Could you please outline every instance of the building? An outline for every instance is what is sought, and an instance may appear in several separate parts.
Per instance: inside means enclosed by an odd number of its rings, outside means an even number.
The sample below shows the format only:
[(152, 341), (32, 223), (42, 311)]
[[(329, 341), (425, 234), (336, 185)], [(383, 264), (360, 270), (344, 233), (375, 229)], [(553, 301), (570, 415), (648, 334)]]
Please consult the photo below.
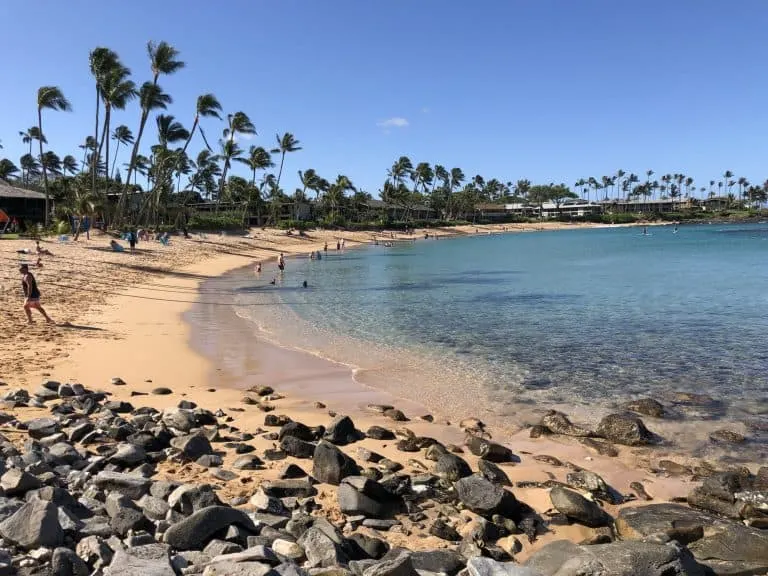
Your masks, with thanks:
[(662, 198), (660, 199), (638, 199), (624, 200), (620, 199), (610, 200), (604, 200), (599, 204), (602, 204), (606, 213), (663, 213), (676, 212), (693, 208), (697, 206), (696, 201), (691, 198)]
[(43, 193), (14, 187), (0, 180), (0, 207), (11, 219), (15, 219), (21, 222), (37, 223), (45, 221), (45, 194)]
[(569, 199), (558, 205), (552, 202), (545, 203), (540, 206), (528, 203), (500, 204), (480, 204), (475, 207), (480, 219), (491, 221), (495, 220), (502, 221), (511, 217), (536, 218), (540, 216), (544, 219), (550, 219), (559, 217), (574, 218), (584, 218), (590, 216), (602, 214), (603, 208), (602, 204), (587, 202), (581, 199)]

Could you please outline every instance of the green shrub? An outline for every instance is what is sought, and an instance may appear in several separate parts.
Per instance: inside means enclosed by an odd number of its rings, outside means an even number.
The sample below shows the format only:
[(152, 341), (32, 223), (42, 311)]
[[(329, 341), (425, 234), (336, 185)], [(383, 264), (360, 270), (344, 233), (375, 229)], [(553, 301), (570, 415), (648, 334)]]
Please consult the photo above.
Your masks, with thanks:
[(296, 220), (286, 220), (278, 223), (278, 228), (285, 230), (294, 229), (302, 231), (306, 231), (316, 227), (316, 223), (312, 221)]
[(640, 220), (640, 219), (637, 215), (629, 213), (616, 213), (614, 214), (604, 214), (600, 216), (600, 222), (608, 224), (623, 224), (634, 223)]
[(243, 230), (243, 216), (242, 212), (237, 212), (230, 211), (226, 212), (198, 212), (193, 214), (189, 219), (188, 228), (192, 230), (215, 231), (226, 230), (230, 231), (235, 230)]

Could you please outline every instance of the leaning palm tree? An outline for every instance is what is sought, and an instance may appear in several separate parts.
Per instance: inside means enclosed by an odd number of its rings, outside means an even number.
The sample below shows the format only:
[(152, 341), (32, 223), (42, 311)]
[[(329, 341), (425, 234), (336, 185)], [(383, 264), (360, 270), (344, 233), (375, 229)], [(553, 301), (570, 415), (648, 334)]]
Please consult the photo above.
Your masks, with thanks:
[(20, 170), (10, 159), (4, 158), (0, 160), (0, 180), (4, 181), (9, 182), (11, 177)]
[(56, 176), (62, 175), (61, 174), (62, 165), (60, 157), (54, 152), (48, 149), (42, 156), (41, 167), (46, 171)]
[(158, 130), (158, 138), (160, 146), (166, 150), (168, 149), (168, 144), (172, 144), (184, 140), (188, 140), (190, 133), (184, 128), (182, 124), (175, 120), (175, 116), (171, 115), (159, 114), (156, 118), (156, 122)]
[(733, 172), (729, 170), (727, 170), (723, 175), (726, 187), (726, 194), (730, 194), (730, 189), (732, 185), (730, 181), (733, 177)]
[[(71, 110), (71, 105), (58, 87), (54, 86), (44, 86), (38, 89), (37, 99), (38, 119), (38, 127), (40, 135), (44, 134), (42, 127), (42, 110), (45, 109), (63, 111), (67, 111)], [(49, 209), (49, 188), (46, 168), (43, 163), (42, 167), (45, 195), (45, 225), (48, 225), (50, 216)], [(42, 165), (43, 151), (43, 143), (42, 138), (39, 141), (39, 153)]]
[[(213, 117), (221, 119), (220, 112), (223, 109), (214, 94), (209, 93), (198, 96), (196, 104), (196, 111), (194, 121), (188, 137), (182, 149), (185, 153), (198, 125), (201, 117)], [(212, 151), (201, 128), (200, 127), (201, 134), (209, 151)]]
[(119, 148), (121, 144), (126, 145), (133, 143), (134, 139), (132, 132), (126, 125), (118, 125), (112, 133), (112, 139), (116, 141), (115, 154), (111, 171), (110, 179), (114, 179), (115, 167), (118, 156)]
[(147, 45), (147, 50), (150, 60), (153, 77), (152, 83), (157, 85), (159, 74), (170, 75), (185, 67), (185, 63), (177, 59), (179, 55), (179, 51), (165, 41), (158, 42), (157, 44), (151, 41)]
[(284, 161), (286, 153), (293, 152), (303, 149), (297, 144), (301, 143), (291, 134), (286, 132), (283, 136), (276, 135), (276, 139), (278, 143), (278, 147), (271, 150), (272, 153), (280, 153), (281, 157), (280, 166), (277, 178), (276, 186), (279, 187)]
[[(128, 78), (130, 71), (121, 65), (117, 65), (103, 76), (101, 92), (105, 110), (104, 125), (97, 158), (101, 157), (102, 146), (105, 146), (105, 165), (108, 170), (110, 157), (109, 150), (109, 133), (112, 110), (124, 110), (128, 103), (138, 96), (135, 83)], [(104, 176), (108, 178), (108, 173)], [(106, 184), (108, 186), (108, 179)]]

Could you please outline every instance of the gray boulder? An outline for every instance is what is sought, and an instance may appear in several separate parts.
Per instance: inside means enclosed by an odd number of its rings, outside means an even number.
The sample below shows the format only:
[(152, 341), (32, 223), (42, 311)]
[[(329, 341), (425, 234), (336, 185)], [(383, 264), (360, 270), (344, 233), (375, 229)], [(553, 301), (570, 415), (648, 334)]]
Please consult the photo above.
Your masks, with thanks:
[(511, 462), (517, 460), (511, 449), (482, 437), (473, 435), (469, 435), (466, 440), (466, 444), (471, 453), (476, 456), (480, 457), (492, 462)]
[(0, 524), (0, 536), (26, 549), (42, 547), (54, 548), (63, 544), (64, 534), (59, 518), (59, 509), (53, 503), (34, 499), (25, 504), (11, 516)]
[(311, 428), (300, 422), (290, 421), (281, 427), (278, 436), (278, 440), (282, 441), (286, 437), (291, 436), (307, 442), (315, 441), (315, 433)]
[(493, 483), (505, 486), (511, 486), (511, 483), (506, 473), (498, 466), (492, 462), (481, 458), (478, 462), (478, 469), (482, 476)]
[(396, 497), (388, 491), (379, 483), (366, 477), (360, 476), (350, 476), (343, 479), (337, 491), (338, 504), (342, 512), (349, 515), (361, 514), (373, 518), (384, 518), (389, 517), (398, 512), (401, 504), (400, 498)]
[(134, 500), (138, 500), (149, 491), (151, 482), (149, 479), (129, 474), (109, 471), (101, 471), (93, 478), (93, 482), (97, 487), (107, 491), (116, 491)]
[(0, 477), (0, 485), (3, 489), (6, 496), (13, 496), (22, 495), (31, 490), (35, 490), (41, 486), (40, 481), (34, 476), (17, 468), (11, 468)]
[(572, 520), (590, 527), (597, 527), (609, 525), (613, 519), (596, 503), (585, 498), (575, 491), (557, 486), (550, 491), (550, 498), (553, 506), (560, 512)]
[(559, 411), (551, 410), (541, 420), (540, 425), (555, 434), (579, 437), (588, 437), (594, 435), (591, 431), (583, 427), (572, 424), (567, 415)]
[(467, 563), (467, 568), (469, 576), (539, 576), (537, 573), (530, 569), (511, 562), (499, 562), (490, 558), (477, 556), (469, 559)]
[(366, 568), (363, 572), (363, 576), (417, 576), (417, 573), (413, 565), (410, 552), (403, 549), (393, 549), (388, 553), (378, 562)]
[(313, 457), (316, 448), (314, 444), (308, 441), (303, 440), (293, 435), (285, 435), (280, 442), (280, 449), (290, 456), (301, 459), (309, 459)]
[(332, 443), (338, 445), (344, 445), (358, 441), (363, 437), (362, 433), (356, 429), (352, 420), (349, 416), (337, 415), (327, 428), (323, 438)]
[(120, 549), (115, 552), (112, 562), (104, 571), (104, 576), (177, 576), (171, 565), (167, 547), (157, 544), (150, 545), (140, 546), (124, 550)]
[(429, 551), (417, 551), (412, 553), (410, 557), (413, 567), (418, 571), (454, 576), (465, 566), (465, 562), (462, 556), (453, 550), (431, 550)]
[(257, 562), (246, 562), (222, 561), (220, 562), (212, 563), (205, 567), (201, 576), (265, 576), (273, 571), (269, 564)]
[(51, 563), (52, 572), (57, 576), (89, 576), (91, 572), (89, 568), (86, 564), (74, 551), (64, 547), (58, 547), (53, 552)]
[(117, 451), (110, 457), (110, 461), (122, 467), (131, 467), (142, 463), (147, 460), (147, 455), (145, 450), (140, 446), (128, 443), (122, 443), (117, 446)]
[(171, 439), (170, 445), (175, 448), (187, 458), (191, 460), (196, 460), (204, 455), (211, 454), (213, 450), (208, 438), (202, 434), (190, 434)]
[(179, 408), (166, 408), (163, 412), (161, 419), (162, 422), (167, 426), (186, 433), (196, 426), (195, 416), (192, 411)]
[(177, 549), (185, 550), (202, 548), (204, 544), (214, 533), (231, 525), (236, 525), (255, 533), (257, 530), (250, 518), (242, 510), (220, 506), (211, 506), (195, 513), (181, 521), (170, 526), (164, 535), (164, 542)]
[(34, 439), (39, 439), (58, 433), (60, 430), (60, 425), (58, 421), (52, 418), (37, 418), (27, 422), (27, 431), (29, 436)]
[(705, 576), (706, 572), (694, 559), (689, 551), (674, 544), (633, 541), (587, 546), (580, 546), (565, 540), (559, 540), (546, 545), (538, 551), (526, 562), (525, 566), (541, 576)]
[(603, 418), (598, 426), (597, 431), (598, 435), (609, 440), (614, 443), (631, 446), (649, 445), (655, 442), (655, 437), (646, 427), (641, 419), (635, 416), (627, 414), (609, 414)]
[(345, 454), (335, 446), (325, 441), (320, 441), (315, 449), (313, 456), (313, 475), (315, 479), (322, 483), (326, 483), (334, 485), (339, 485), (342, 479), (346, 477), (358, 474), (359, 469), (354, 460)]
[(348, 559), (346, 555), (342, 550), (340, 544), (334, 541), (326, 532), (317, 526), (312, 526), (303, 533), (298, 540), (298, 544), (304, 549), (309, 567), (332, 567), (347, 563)]
[(450, 453), (445, 453), (440, 456), (435, 465), (435, 473), (440, 476), (445, 478), (450, 481), (454, 482), (462, 478), (472, 475), (472, 470), (466, 461), (458, 455)]
[(491, 516), (495, 514), (514, 519), (519, 516), (521, 509), (520, 504), (512, 493), (480, 476), (474, 475), (459, 480), (454, 485), (459, 500), (472, 511), (483, 516)]

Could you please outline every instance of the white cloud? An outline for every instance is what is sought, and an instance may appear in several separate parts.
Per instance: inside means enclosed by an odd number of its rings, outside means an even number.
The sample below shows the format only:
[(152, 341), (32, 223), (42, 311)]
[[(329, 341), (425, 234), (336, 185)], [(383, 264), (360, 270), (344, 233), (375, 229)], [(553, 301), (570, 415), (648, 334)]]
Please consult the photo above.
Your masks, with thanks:
[(398, 117), (393, 117), (376, 123), (378, 127), (385, 128), (401, 128), (408, 127), (409, 123), (406, 118)]
[(422, 107), (421, 112), (424, 114), (428, 114), (432, 111), (431, 110), (430, 108), (425, 106), (426, 107)]

